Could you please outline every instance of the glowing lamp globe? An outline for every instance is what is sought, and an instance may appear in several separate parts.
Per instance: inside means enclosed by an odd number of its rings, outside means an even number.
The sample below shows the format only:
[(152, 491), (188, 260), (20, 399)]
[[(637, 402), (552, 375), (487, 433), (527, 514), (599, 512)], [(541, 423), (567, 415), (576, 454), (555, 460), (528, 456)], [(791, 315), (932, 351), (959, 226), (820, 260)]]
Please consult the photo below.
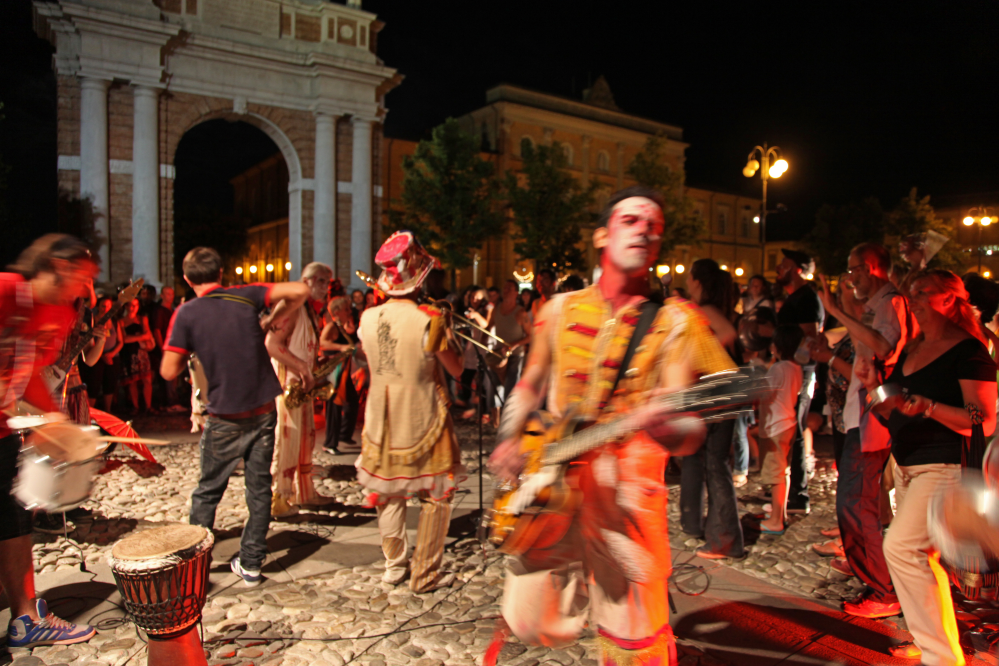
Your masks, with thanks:
[(991, 217), (985, 216), (983, 217), (982, 217), (980, 222), (983, 226), (987, 226), (991, 224), (993, 220), (992, 219)]
[(970, 216), (968, 216), (963, 219), (963, 224), (966, 226), (972, 226), (974, 223), (974, 218)]
[(743, 276), (744, 272), (743, 268), (740, 267), (735, 269), (735, 272), (736, 276)]
[(685, 268), (683, 264), (678, 264), (675, 269), (678, 274), (682, 274), (684, 272)]
[(291, 270), (292, 266), (292, 263), (289, 261), (285, 263), (285, 270)]
[(235, 273), (238, 275), (242, 275), (243, 271), (243, 268), (241, 267), (236, 267), (235, 269)]
[(254, 275), (257, 271), (257, 266), (255, 265), (251, 265), (249, 269), (250, 273), (254, 273)]

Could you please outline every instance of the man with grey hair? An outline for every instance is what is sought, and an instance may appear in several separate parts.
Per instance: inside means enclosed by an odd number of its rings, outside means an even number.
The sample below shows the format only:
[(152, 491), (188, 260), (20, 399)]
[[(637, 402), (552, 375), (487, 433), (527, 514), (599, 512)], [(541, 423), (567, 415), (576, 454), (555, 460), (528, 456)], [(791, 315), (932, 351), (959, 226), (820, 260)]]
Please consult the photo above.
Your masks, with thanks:
[[(275, 432), (275, 452), (272, 467), (273, 480), (271, 514), (275, 517), (283, 517), (295, 514), (301, 509), (315, 509), (334, 500), (317, 494), (312, 479), (312, 461), (315, 436), (312, 400), (297, 407), (289, 407), (283, 394), (276, 398), (278, 420)], [(318, 360), (321, 326), (320, 320), (333, 274), (331, 267), (319, 262), (313, 262), (304, 267), (301, 280), (309, 289), (309, 301), (280, 329), (271, 330), (266, 336), (266, 345), (282, 388), (286, 389), (293, 384), (301, 384), (307, 389), (312, 386), (313, 370)]]
[(878, 243), (864, 243), (853, 248), (848, 258), (849, 280), (857, 298), (866, 300), (862, 317), (858, 319), (840, 309), (824, 280), (820, 296), (828, 312), (846, 327), (855, 347), (854, 371), (847, 393), (843, 416), (846, 434), (842, 451), (837, 451), (837, 516), (845, 557), (834, 559), (830, 566), (839, 573), (854, 574), (866, 584), (866, 591), (855, 602), (844, 602), (843, 609), (848, 614), (870, 618), (887, 617), (899, 614), (900, 606), (884, 554), (881, 515), (881, 476), (891, 452), (889, 430), (863, 408), (864, 398), (856, 369), (861, 362), (876, 367), (882, 380), (890, 375), (905, 345), (914, 335), (915, 322), (911, 319), (906, 299), (887, 278), (891, 263), (890, 252)]

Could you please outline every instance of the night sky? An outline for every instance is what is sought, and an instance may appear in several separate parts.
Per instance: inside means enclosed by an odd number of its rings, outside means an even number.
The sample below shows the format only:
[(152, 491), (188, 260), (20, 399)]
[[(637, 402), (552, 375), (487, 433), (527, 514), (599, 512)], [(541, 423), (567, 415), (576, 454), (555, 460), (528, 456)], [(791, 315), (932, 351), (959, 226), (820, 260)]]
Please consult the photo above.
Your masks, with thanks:
[[(820, 204), (854, 201), (874, 194), (889, 208), (914, 186), (940, 205), (969, 205), (999, 201), (999, 133), (995, 122), (999, 99), (999, 5), (991, 0), (935, 2), (791, 3), (564, 2), (363, 0), (387, 25), (379, 36), (379, 57), (407, 77), (388, 97), (387, 136), (423, 139), (435, 124), (483, 105), (486, 90), (500, 81), (574, 98), (599, 75), (606, 76), (619, 106), (627, 112), (681, 126), (687, 143), (687, 175), (691, 185), (759, 196), (759, 178), (747, 179), (740, 174), (750, 148), (765, 141), (782, 147), (791, 169), (771, 186), (770, 204), (785, 203), (789, 210), (768, 220), (768, 237), (795, 238), (808, 231)], [(5, 263), (23, 242), (55, 227), (55, 100), (50, 48), (31, 31), (30, 0), (1, 0), (0, 5), (0, 99), (6, 106), (0, 128), (0, 154), (11, 168), (8, 205), (18, 223), (0, 249)], [(220, 138), (193, 160), (211, 160), (228, 143)], [(263, 139), (258, 148), (243, 151), (252, 158), (271, 149)], [(232, 163), (216, 171), (236, 172), (245, 165)]]

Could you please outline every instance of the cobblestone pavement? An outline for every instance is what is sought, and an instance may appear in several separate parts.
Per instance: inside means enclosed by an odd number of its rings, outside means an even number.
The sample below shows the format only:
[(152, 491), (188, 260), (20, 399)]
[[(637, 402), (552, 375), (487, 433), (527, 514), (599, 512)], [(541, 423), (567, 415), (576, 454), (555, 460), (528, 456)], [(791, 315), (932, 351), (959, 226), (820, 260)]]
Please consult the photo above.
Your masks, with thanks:
[[(381, 583), (382, 562), (357, 566), (281, 584), (266, 584), (256, 590), (234, 585), (211, 596), (204, 612), (205, 644), (210, 664), (312, 666), (359, 664), (366, 666), (452, 664), (459, 666), (479, 663), (492, 637), (502, 588), (502, 561), (499, 555), (468, 538), (449, 543), (443, 569), (457, 576), (453, 586), (415, 596), (406, 585), (394, 586)], [(92, 497), (93, 519), (78, 520), (70, 536), (79, 543), (89, 564), (104, 560), (114, 542), (134, 530), (167, 522), (186, 522), (191, 495), (198, 478), (197, 443), (189, 442), (156, 449), (161, 466), (132, 458), (112, 463), (110, 471), (99, 477)], [(795, 518), (783, 537), (762, 537), (750, 545), (746, 559), (728, 565), (800, 594), (831, 600), (851, 599), (860, 591), (858, 582), (831, 571), (826, 560), (810, 551), (810, 543), (824, 540), (818, 531), (835, 524), (834, 492), (835, 474), (830, 461), (820, 460), (812, 486), (812, 515)], [(143, 638), (132, 625), (120, 622), (120, 614), (98, 624), (99, 634), (87, 644), (14, 651), (14, 666), (110, 664), (146, 664)], [(331, 466), (332, 458), (324, 452), (316, 455), (319, 474), (333, 474), (317, 484), (320, 492), (338, 499), (323, 520), (374, 518), (374, 512), (361, 507), (361, 489), (346, 466)], [(592, 639), (562, 650), (525, 646), (511, 639), (503, 649), (500, 663), (514, 666), (596, 664)], [(36, 534), (35, 565), (39, 573), (75, 570), (77, 561), (62, 537)], [(246, 519), (242, 477), (234, 476), (219, 507), (216, 529), (222, 532), (238, 530)], [(670, 484), (670, 536), (676, 562), (706, 563), (691, 554), (700, 541), (686, 536), (679, 529), (678, 485)], [(474, 427), (458, 427), (469, 478), (465, 486), (478, 485)], [(741, 508), (749, 513), (762, 511), (762, 489), (753, 477), (740, 492)], [(719, 664), (681, 640), (679, 647), (686, 664)], [(300, 514), (296, 523), (272, 522), (272, 530), (301, 530), (309, 524)]]

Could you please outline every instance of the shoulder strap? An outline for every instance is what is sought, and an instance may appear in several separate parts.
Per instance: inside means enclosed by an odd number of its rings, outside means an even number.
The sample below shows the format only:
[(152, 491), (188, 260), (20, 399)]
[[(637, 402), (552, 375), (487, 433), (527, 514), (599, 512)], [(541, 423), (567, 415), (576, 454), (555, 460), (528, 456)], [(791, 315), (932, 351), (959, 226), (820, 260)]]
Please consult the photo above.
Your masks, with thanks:
[(257, 307), (256, 303), (252, 300), (248, 298), (234, 294), (213, 292), (213, 293), (204, 296), (203, 298), (217, 299), (240, 303), (248, 305), (256, 309)]
[(622, 359), (619, 371), (607, 399), (613, 396), (621, 379), (625, 374), (641, 341), (645, 336), (656, 317), (662, 304), (649, 300), (642, 304), (641, 309), (641, 313), (637, 322), (625, 353)]

